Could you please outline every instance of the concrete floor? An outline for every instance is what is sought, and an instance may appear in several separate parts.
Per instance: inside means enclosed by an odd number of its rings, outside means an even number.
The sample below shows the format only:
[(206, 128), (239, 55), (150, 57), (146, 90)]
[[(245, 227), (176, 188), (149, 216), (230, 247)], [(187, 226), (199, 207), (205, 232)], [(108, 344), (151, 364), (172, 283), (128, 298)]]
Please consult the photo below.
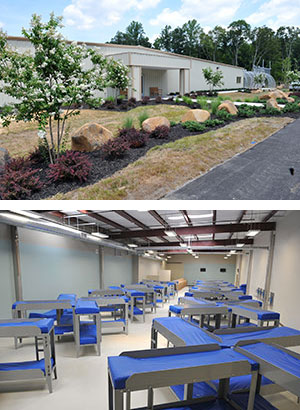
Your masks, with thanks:
[[(49, 394), (44, 383), (37, 382), (24, 384), (10, 385), (4, 384), (0, 385), (0, 409), (11, 410), (54, 410), (58, 409), (71, 410), (108, 410), (107, 381), (107, 356), (117, 355), (123, 351), (150, 349), (150, 333), (152, 318), (157, 317), (167, 316), (168, 305), (166, 303), (164, 308), (158, 308), (156, 314), (147, 314), (145, 323), (138, 321), (129, 324), (129, 335), (117, 334), (104, 335), (102, 343), (102, 354), (99, 358), (92, 347), (83, 348), (81, 357), (77, 359), (72, 338), (65, 339), (61, 342), (56, 343), (58, 378), (53, 384), (53, 393)], [(16, 351), (13, 345), (13, 339), (0, 339), (0, 362), (34, 360), (34, 345), (28, 340)], [(300, 410), (300, 405), (297, 405), (295, 396), (288, 393), (282, 393), (266, 397), (276, 408), (284, 410)], [(160, 403), (161, 399), (174, 401), (174, 394), (168, 389), (155, 390), (155, 402)], [(146, 405), (146, 397), (144, 392), (133, 393), (132, 400), (132, 406), (141, 406)], [(166, 347), (166, 341), (161, 338), (159, 342), (159, 347)]]

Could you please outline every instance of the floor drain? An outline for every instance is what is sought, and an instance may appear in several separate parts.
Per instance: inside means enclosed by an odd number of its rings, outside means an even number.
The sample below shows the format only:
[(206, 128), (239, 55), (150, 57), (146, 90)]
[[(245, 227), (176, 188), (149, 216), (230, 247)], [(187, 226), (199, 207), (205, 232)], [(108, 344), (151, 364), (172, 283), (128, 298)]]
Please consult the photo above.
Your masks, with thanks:
[(290, 168), (289, 170), (292, 176), (294, 175), (294, 168)]

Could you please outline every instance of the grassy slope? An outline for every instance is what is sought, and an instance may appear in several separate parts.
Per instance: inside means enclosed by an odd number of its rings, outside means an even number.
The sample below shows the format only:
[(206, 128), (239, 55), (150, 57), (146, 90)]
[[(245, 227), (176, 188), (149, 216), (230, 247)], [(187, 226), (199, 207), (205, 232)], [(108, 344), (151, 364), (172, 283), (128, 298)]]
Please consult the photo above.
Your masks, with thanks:
[(58, 194), (50, 199), (61, 200), (106, 200), (129, 199), (159, 199), (175, 188), (208, 171), (213, 167), (225, 161), (233, 156), (250, 148), (253, 141), (260, 142), (294, 120), (287, 118), (254, 118), (233, 123), (223, 128), (200, 135), (185, 138), (152, 149), (142, 158), (112, 176), (90, 186), (77, 189), (66, 194)]

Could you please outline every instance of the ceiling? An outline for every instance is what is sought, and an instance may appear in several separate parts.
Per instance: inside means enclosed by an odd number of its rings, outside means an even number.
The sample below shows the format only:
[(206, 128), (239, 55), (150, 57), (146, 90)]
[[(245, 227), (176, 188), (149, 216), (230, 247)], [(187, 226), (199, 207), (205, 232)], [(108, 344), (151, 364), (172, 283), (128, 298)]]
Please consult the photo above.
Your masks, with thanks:
[[(162, 250), (166, 253), (187, 253), (187, 246), (198, 252), (213, 252), (230, 249), (236, 249), (238, 244), (244, 244), (243, 248), (252, 245), (253, 237), (246, 236), (249, 231), (272, 231), (276, 229), (276, 221), (284, 216), (287, 211), (252, 211), (230, 210), (210, 210), (206, 211), (188, 210), (139, 211), (135, 210), (129, 211), (119, 211), (79, 210), (77, 211), (34, 211), (42, 214), (46, 218), (50, 218), (89, 233), (101, 233), (107, 235), (109, 239), (127, 245), (132, 245), (139, 251), (153, 250), (158, 252)], [(180, 246), (180, 242), (186, 246)]]

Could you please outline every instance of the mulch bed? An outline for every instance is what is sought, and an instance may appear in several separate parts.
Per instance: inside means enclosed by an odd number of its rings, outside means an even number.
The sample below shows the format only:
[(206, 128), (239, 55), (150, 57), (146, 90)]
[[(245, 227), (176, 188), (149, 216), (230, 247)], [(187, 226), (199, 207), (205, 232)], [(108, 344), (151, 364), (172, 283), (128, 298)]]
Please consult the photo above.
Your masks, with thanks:
[[(112, 176), (113, 174), (129, 165), (145, 155), (151, 148), (171, 142), (172, 142), (187, 136), (197, 135), (221, 128), (230, 123), (246, 119), (238, 117), (228, 123), (209, 128), (203, 131), (191, 132), (178, 124), (172, 127), (171, 128), (168, 139), (159, 139), (149, 138), (145, 147), (138, 148), (127, 151), (123, 158), (112, 160), (105, 159), (101, 149), (90, 153), (86, 153), (92, 165), (91, 171), (89, 179), (86, 183), (74, 182), (50, 183), (47, 177), (48, 166), (43, 164), (43, 167), (38, 167), (39, 171), (38, 174), (43, 184), (43, 189), (26, 199), (38, 200), (56, 195), (58, 193), (65, 193), (75, 189), (93, 184), (105, 178)], [(283, 116), (295, 119), (300, 118), (300, 113), (287, 113)], [(265, 115), (257, 115), (263, 117), (268, 117)], [(211, 119), (215, 119), (213, 115)]]

